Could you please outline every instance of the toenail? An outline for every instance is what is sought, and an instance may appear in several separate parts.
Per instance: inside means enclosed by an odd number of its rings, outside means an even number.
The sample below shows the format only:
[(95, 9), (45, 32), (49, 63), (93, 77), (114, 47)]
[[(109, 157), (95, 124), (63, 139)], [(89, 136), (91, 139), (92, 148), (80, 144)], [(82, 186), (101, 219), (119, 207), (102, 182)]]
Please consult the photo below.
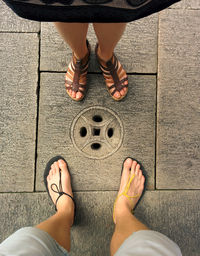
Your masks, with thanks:
[(125, 163), (129, 163), (133, 160), (131, 158), (127, 158), (125, 161)]
[(62, 165), (67, 164), (62, 160), (61, 159), (58, 161), (60, 165)]

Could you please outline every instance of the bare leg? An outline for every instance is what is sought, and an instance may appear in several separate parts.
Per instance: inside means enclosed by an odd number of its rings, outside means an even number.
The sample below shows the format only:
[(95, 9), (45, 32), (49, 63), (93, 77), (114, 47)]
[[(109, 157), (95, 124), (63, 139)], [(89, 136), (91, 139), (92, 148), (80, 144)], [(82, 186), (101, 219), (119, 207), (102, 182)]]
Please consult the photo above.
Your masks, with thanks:
[(55, 25), (60, 34), (65, 41), (70, 47), (75, 54), (75, 56), (79, 59), (81, 59), (87, 54), (88, 50), (86, 44), (86, 39), (88, 28), (89, 23), (72, 23), (54, 22)]
[(148, 228), (143, 224), (134, 216), (132, 215), (131, 211), (135, 206), (138, 201), (141, 194), (144, 188), (144, 181), (145, 179), (140, 169), (140, 165), (135, 161), (129, 158), (124, 162), (124, 166), (121, 181), (120, 187), (118, 195), (119, 195), (124, 191), (129, 179), (130, 175), (135, 175), (133, 180), (128, 191), (129, 196), (139, 195), (140, 196), (131, 199), (131, 201), (123, 195), (118, 198), (115, 207), (114, 214), (115, 230), (111, 242), (110, 248), (111, 256), (113, 256), (125, 240), (134, 232), (141, 230), (148, 230)]
[[(79, 59), (83, 59), (86, 55), (88, 53), (88, 49), (86, 43), (86, 39), (88, 28), (89, 23), (70, 23), (56, 22), (54, 23), (57, 29), (64, 40), (70, 47), (74, 53), (76, 58)], [(81, 98), (82, 94), (79, 92), (76, 93), (76, 92), (69, 90), (70, 95), (74, 98), (78, 98), (77, 99)]]
[(94, 23), (93, 25), (99, 44), (99, 55), (104, 61), (108, 61), (112, 56), (115, 48), (118, 42), (122, 36), (124, 31), (125, 31), (126, 25), (126, 23)]
[[(126, 23), (94, 23), (93, 25), (98, 41), (99, 45), (98, 50), (98, 56), (103, 60), (106, 62), (107, 61), (113, 56), (114, 49), (122, 36), (124, 31), (125, 31), (126, 25)], [(120, 92), (121, 93), (117, 92), (113, 95), (117, 98), (118, 98), (122, 95), (124, 95), (127, 89), (125, 88), (120, 91)], [(126, 75), (125, 73), (124, 77)]]
[[(64, 248), (68, 251), (70, 251), (70, 230), (73, 223), (74, 213), (74, 204), (71, 198), (63, 194), (59, 199), (57, 203), (57, 213), (45, 221), (36, 226), (38, 228), (46, 232), (52, 237)], [(61, 169), (62, 183), (62, 187), (64, 192), (68, 193), (69, 195), (73, 196), (72, 192), (70, 176), (65, 162), (63, 160), (59, 160), (59, 161), (54, 163), (51, 167), (49, 175), (47, 178), (49, 191), (54, 204), (59, 194), (52, 191), (51, 185), (56, 183), (59, 188), (59, 168)]]

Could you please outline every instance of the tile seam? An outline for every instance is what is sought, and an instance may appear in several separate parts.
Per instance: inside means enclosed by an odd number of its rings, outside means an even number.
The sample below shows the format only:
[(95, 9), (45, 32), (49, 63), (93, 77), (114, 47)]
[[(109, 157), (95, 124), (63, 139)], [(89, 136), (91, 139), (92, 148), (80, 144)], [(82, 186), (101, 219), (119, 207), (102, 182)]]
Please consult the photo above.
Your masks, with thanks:
[(40, 29), (38, 33), (39, 42), (38, 53), (38, 79), (36, 93), (37, 97), (37, 101), (36, 118), (36, 123), (35, 140), (35, 157), (34, 174), (34, 179), (33, 188), (33, 192), (36, 192), (36, 185), (37, 167), (37, 155), (38, 137), (38, 132), (39, 114), (39, 109), (40, 91), (40, 63), (41, 45), (41, 22), (40, 25)]

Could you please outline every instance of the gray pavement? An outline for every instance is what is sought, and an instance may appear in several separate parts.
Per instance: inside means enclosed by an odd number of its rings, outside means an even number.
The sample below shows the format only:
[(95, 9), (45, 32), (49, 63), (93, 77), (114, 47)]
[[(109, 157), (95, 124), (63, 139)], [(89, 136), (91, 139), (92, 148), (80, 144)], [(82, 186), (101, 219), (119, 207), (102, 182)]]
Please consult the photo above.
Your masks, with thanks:
[[(1, 222), (0, 237), (1, 241), (20, 227), (34, 225), (53, 214), (54, 208), (45, 191), (43, 183), (43, 173), (46, 162), (53, 156), (60, 154), (68, 161), (77, 203), (77, 221), (72, 230), (72, 255), (109, 255), (109, 243), (114, 227), (112, 223), (112, 208), (119, 184), (122, 163), (125, 157), (131, 156), (140, 161), (147, 176), (147, 190), (135, 213), (137, 217), (154, 230), (162, 232), (178, 243), (184, 256), (200, 256), (200, 238), (200, 191), (200, 71), (200, 2), (195, 0), (191, 1), (184, 0), (168, 9), (152, 16), (128, 24), (126, 32), (116, 48), (116, 53), (129, 75), (129, 93), (122, 102), (114, 102), (108, 93), (94, 57), (94, 48), (96, 39), (91, 26), (87, 37), (91, 43), (93, 51), (88, 79), (88, 94), (81, 103), (74, 102), (66, 95), (64, 84), (64, 74), (71, 55), (69, 47), (64, 43), (51, 23), (40, 23), (21, 19), (9, 10), (1, 0), (0, 5), (0, 120), (0, 186)], [(100, 115), (103, 120), (99, 123), (91, 119)], [(87, 129), (87, 134), (81, 133), (82, 129)], [(93, 144), (101, 146), (95, 149)]]

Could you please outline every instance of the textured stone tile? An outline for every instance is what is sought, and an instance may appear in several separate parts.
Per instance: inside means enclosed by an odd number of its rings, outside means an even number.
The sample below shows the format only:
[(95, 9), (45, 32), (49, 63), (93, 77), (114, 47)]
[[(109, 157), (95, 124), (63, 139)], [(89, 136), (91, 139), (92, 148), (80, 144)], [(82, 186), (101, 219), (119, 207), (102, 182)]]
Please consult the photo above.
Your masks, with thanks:
[(0, 195), (1, 209), (1, 218), (2, 222), (1, 231), (1, 242), (7, 237), (18, 229), (27, 226), (34, 226), (46, 219), (54, 213), (54, 210), (51, 202), (46, 193), (4, 193)]
[[(122, 162), (128, 156), (134, 157), (143, 164), (149, 178), (148, 185), (150, 189), (154, 189), (154, 152), (155, 108), (156, 86), (156, 80), (154, 76), (129, 76), (129, 92), (126, 98), (121, 102), (114, 101), (107, 92), (102, 75), (89, 75), (88, 80), (89, 89), (86, 98), (81, 102), (75, 102), (69, 98), (65, 91), (64, 82), (64, 74), (52, 73), (42, 73), (41, 78), (40, 103), (39, 126), (38, 149), (37, 176), (37, 190), (44, 190), (42, 182), (43, 172), (46, 164), (49, 159), (54, 156), (60, 154), (64, 156), (68, 162), (74, 183), (74, 188), (76, 191), (91, 190), (114, 190), (118, 188)], [(102, 159), (93, 159), (79, 152), (73, 145), (71, 131), (72, 123), (75, 117), (83, 110), (92, 106), (100, 106), (115, 112), (121, 120), (124, 133), (122, 144), (118, 151), (106, 158)], [(113, 139), (119, 139), (114, 135)], [(91, 132), (88, 127), (88, 134)], [(101, 152), (97, 150), (97, 155)], [(79, 140), (81, 139), (78, 131)], [(102, 134), (104, 132), (102, 127)]]
[(36, 101), (36, 91), (38, 75), (37, 76), (38, 60), (38, 39), (37, 34), (0, 33), (0, 82), (1, 86), (0, 97), (0, 159), (1, 166), (0, 169), (0, 191), (30, 191), (33, 189), (35, 150), (35, 135), (36, 113), (37, 104)]
[[(137, 217), (142, 221), (150, 228), (166, 235), (178, 244), (182, 251), (183, 256), (198, 256), (199, 250), (199, 238), (200, 232), (199, 227), (200, 213), (199, 204), (199, 191), (155, 191), (153, 192), (147, 191), (135, 212)], [(112, 215), (112, 210), (116, 192), (79, 192), (75, 194), (77, 209), (76, 225), (72, 229), (71, 238), (72, 242), (71, 251), (71, 255), (78, 255), (80, 254), (88, 256), (95, 255), (109, 255), (109, 245), (113, 230)], [(2, 223), (0, 232), (2, 241), (9, 235), (16, 230), (24, 226), (33, 226), (46, 219), (54, 213), (54, 208), (46, 193), (37, 193), (19, 194), (0, 194), (1, 208), (1, 215)]]
[(0, 14), (1, 12), (0, 19), (0, 32), (8, 32), (6, 31), (13, 32), (38, 32), (40, 29), (40, 24), (41, 23), (23, 19), (15, 14), (3, 1), (0, 1)]
[(189, 0), (191, 1), (185, 0), (181, 0), (181, 1), (171, 6), (170, 8), (183, 9), (200, 9), (200, 1), (198, 0)]
[[(149, 73), (157, 73), (157, 27), (158, 17), (156, 13), (150, 17), (147, 17), (141, 20), (131, 23), (129, 23), (125, 32), (116, 49), (116, 54), (119, 58), (128, 72)], [(64, 42), (60, 37), (53, 24), (49, 23), (42, 23), (42, 27), (41, 54), (41, 70), (56, 71), (65, 71), (68, 63), (71, 59), (71, 50)], [(100, 72), (96, 62), (94, 54), (94, 50), (96, 42), (97, 41), (92, 26), (90, 25), (88, 36), (88, 38), (92, 46), (93, 52), (91, 59), (90, 71), (95, 72)]]
[(148, 73), (157, 73), (157, 38), (158, 20), (158, 16), (159, 15), (155, 14), (150, 16), (134, 22), (129, 23), (122, 39), (119, 43), (116, 49), (116, 53), (119, 58), (123, 64), (127, 72)]
[(200, 153), (199, 149), (200, 143), (200, 97), (199, 99), (200, 91), (199, 83), (200, 77), (199, 69), (200, 65), (200, 49), (199, 45), (200, 37), (200, 20), (199, 11), (167, 10), (160, 15), (159, 65), (158, 88), (158, 123), (157, 174), (157, 188), (163, 189), (166, 188), (177, 188), (181, 189), (194, 188), (200, 188), (199, 179), (200, 181)]

